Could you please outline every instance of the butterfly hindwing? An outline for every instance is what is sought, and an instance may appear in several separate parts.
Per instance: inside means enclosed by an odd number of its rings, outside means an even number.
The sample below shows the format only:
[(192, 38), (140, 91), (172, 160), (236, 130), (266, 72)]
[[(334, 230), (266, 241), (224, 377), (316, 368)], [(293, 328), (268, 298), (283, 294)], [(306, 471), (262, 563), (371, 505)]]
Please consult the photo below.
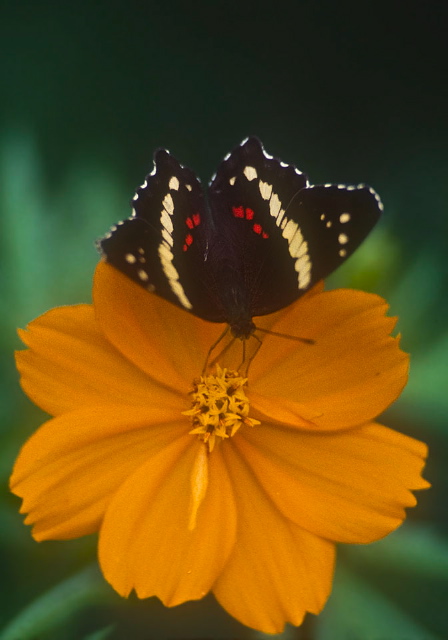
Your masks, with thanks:
[[(382, 204), (374, 190), (362, 184), (357, 186), (335, 185), (322, 185), (310, 186), (298, 193), (287, 212), (288, 218), (296, 224), (306, 243), (310, 269), (307, 289), (329, 275), (355, 251), (375, 225), (379, 218), (382, 210)], [(289, 243), (289, 252), (294, 254)]]

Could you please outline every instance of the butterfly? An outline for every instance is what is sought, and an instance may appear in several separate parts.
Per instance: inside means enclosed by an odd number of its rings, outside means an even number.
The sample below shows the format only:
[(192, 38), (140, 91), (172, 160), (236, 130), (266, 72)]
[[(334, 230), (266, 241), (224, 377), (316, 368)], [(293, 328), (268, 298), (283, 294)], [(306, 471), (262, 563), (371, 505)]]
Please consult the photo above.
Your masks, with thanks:
[(207, 189), (203, 189), (195, 173), (183, 166), (166, 150), (160, 149), (154, 154), (154, 168), (134, 195), (132, 216), (113, 227), (97, 244), (105, 260), (141, 286), (206, 321), (228, 324), (234, 337), (247, 338), (255, 331), (254, 317), (272, 313), (291, 304), (322, 279), (327, 277), (355, 251), (377, 222), (383, 209), (380, 198), (372, 188), (363, 184), (349, 186), (328, 184), (311, 186), (306, 175), (290, 164), (285, 163), (267, 153), (259, 139), (250, 136), (223, 159)]

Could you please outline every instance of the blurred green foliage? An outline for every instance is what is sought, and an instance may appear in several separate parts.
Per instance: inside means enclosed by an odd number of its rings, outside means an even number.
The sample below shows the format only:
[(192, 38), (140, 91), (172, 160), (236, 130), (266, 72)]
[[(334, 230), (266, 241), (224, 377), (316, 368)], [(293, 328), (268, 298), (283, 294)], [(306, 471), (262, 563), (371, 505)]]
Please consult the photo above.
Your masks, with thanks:
[(0, 511), (1, 595), (0, 640), (36, 639), (263, 638), (230, 619), (211, 598), (169, 610), (155, 601), (120, 600), (102, 580), (95, 568), (95, 537), (63, 543), (34, 543), (18, 512), (19, 501), (8, 493), (7, 478), (20, 445), (46, 417), (20, 392), (12, 354), (19, 345), (14, 330), (52, 306), (89, 301), (91, 277), (98, 258), (93, 242), (113, 223), (129, 215), (132, 192), (150, 169), (153, 149), (168, 146), (178, 159), (208, 180), (222, 156), (248, 134), (259, 134), (269, 151), (309, 172), (312, 182), (371, 182), (385, 201), (385, 218), (356, 255), (333, 276), (328, 286), (352, 286), (384, 294), (398, 318), (403, 348), (412, 354), (411, 380), (400, 401), (388, 411), (383, 422), (431, 445), (426, 476), (434, 487), (418, 496), (419, 504), (403, 527), (387, 539), (368, 547), (342, 547), (334, 592), (322, 616), (308, 618), (301, 629), (287, 628), (281, 637), (320, 640), (432, 640), (448, 637), (446, 606), (448, 594), (447, 433), (448, 387), (447, 204), (448, 99), (444, 87), (447, 70), (445, 31), (447, 9), (444, 3), (388, 3), (386, 12), (374, 2), (300, 2), (267, 7), (218, 2), (195, 6), (178, 2), (98, 2), (84, 5), (46, 1), (36, 3), (20, 1), (1, 3), (0, 55), (0, 277), (2, 304), (0, 343), (1, 404), (0, 461), (2, 484)]

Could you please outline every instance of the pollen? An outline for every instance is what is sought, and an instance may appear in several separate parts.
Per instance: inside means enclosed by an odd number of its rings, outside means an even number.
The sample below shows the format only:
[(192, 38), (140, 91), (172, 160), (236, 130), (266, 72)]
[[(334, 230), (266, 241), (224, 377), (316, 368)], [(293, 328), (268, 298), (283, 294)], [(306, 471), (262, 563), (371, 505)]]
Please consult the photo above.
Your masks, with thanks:
[(208, 451), (212, 451), (217, 441), (233, 437), (242, 425), (251, 426), (260, 425), (259, 421), (248, 417), (250, 404), (245, 392), (245, 387), (248, 379), (240, 376), (238, 372), (232, 370), (224, 369), (217, 365), (215, 374), (203, 376), (194, 380), (193, 384), (192, 399), (192, 408), (181, 413), (192, 418), (193, 429), (188, 433), (196, 435), (208, 446)]

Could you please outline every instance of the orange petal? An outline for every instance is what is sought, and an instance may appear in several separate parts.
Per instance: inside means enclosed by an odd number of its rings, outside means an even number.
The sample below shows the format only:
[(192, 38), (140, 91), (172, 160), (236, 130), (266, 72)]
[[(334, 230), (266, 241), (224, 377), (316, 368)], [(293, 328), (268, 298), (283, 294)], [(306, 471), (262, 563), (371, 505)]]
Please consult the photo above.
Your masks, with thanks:
[(30, 349), (16, 352), (17, 366), (21, 374), (21, 384), (26, 394), (39, 406), (48, 413), (55, 415), (84, 406), (91, 406), (109, 402), (142, 405), (151, 403), (154, 394), (169, 407), (177, 404), (179, 398), (160, 385), (124, 358), (104, 337), (100, 331), (94, 316), (92, 305), (77, 305), (52, 309), (29, 324), (26, 330), (19, 330), (19, 336)]
[(223, 331), (223, 325), (206, 322), (179, 308), (154, 294), (148, 292), (105, 262), (100, 262), (97, 267), (94, 280), (94, 304), (98, 320), (106, 336), (116, 348), (141, 369), (164, 384), (188, 392), (194, 379), (203, 368), (208, 350)]
[(288, 411), (299, 415), (325, 429), (345, 428), (369, 421), (386, 409), (398, 396), (407, 381), (408, 356), (399, 349), (399, 341), (389, 335), (397, 320), (384, 316), (387, 306), (383, 299), (375, 295), (353, 290), (335, 290), (308, 297), (302, 304), (300, 300), (287, 311), (271, 329), (275, 331), (316, 340), (313, 345), (299, 343), (283, 338), (267, 335), (259, 352), (251, 365), (250, 376), (251, 389), (271, 402), (270, 416), (283, 399), (288, 400)]
[(78, 410), (53, 419), (41, 426), (29, 439), (20, 452), (11, 477), (11, 491), (24, 499), (20, 512), (29, 514), (26, 519), (27, 524), (34, 524), (33, 535), (37, 540), (74, 538), (98, 530), (100, 521), (111, 498), (123, 481), (139, 466), (174, 440), (184, 436), (189, 426), (179, 414), (161, 406), (139, 407), (112, 404)]
[(378, 424), (372, 423), (345, 432), (318, 434), (281, 428), (274, 425), (263, 425), (253, 430), (240, 431), (234, 442), (260, 483), (281, 512), (302, 527), (318, 535), (334, 541), (350, 543), (367, 543), (380, 539), (399, 526), (405, 517), (405, 508), (417, 504), (411, 491), (430, 486), (420, 477), (428, 449), (425, 444)]
[(174, 606), (188, 600), (202, 598), (209, 591), (229, 556), (235, 541), (236, 512), (232, 490), (220, 452), (216, 449), (209, 457), (209, 475), (207, 492), (199, 507), (193, 530), (188, 528), (190, 523), (191, 475), (198, 448), (205, 446), (192, 437), (188, 449), (182, 448), (179, 443), (174, 443), (152, 458), (124, 483), (108, 508), (100, 534), (99, 551), (100, 563), (105, 577), (121, 595), (126, 596), (134, 589), (140, 599), (157, 595), (166, 606)]
[(222, 449), (236, 497), (238, 512), (238, 533), (234, 550), (224, 570), (213, 588), (216, 597), (222, 606), (234, 617), (249, 627), (268, 633), (280, 633), (287, 621), (300, 626), (306, 611), (317, 613), (321, 610), (330, 592), (334, 563), (334, 545), (302, 529), (281, 515), (242, 459), (233, 448), (225, 443)]

